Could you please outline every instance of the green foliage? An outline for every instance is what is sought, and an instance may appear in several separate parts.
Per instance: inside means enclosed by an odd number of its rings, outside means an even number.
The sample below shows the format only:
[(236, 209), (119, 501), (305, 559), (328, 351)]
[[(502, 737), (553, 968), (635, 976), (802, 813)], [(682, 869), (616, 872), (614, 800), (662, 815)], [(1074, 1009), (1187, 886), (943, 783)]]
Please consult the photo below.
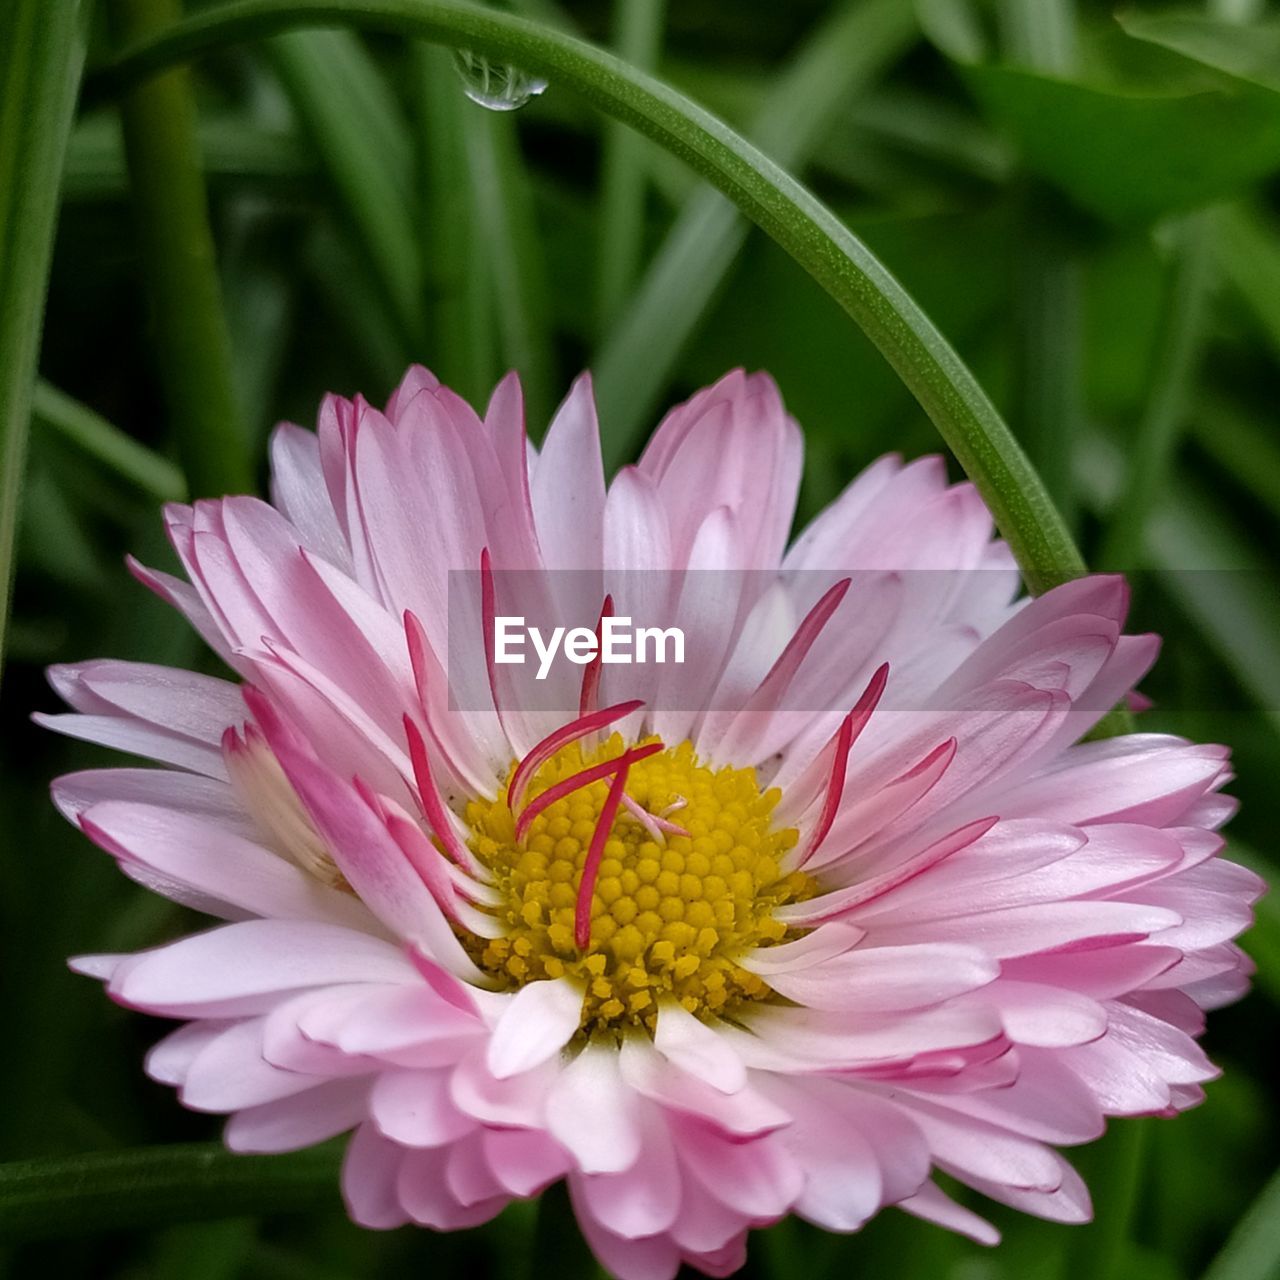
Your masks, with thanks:
[(0, 297), (5, 300), (0, 309), (0, 660), (3, 656), (13, 572), (12, 557), (21, 499), (21, 487), (48, 272), (58, 208), (57, 190), (83, 57), (81, 18), (76, 4), (61, 4), (52, 15), (44, 14), (39, 0), (18, 0), (0, 13)]
[[(267, 425), (283, 417), (309, 423), (326, 389), (383, 398), (407, 361), (422, 359), (479, 405), (508, 366), (523, 374), (535, 433), (580, 366), (595, 367), (610, 461), (631, 459), (661, 406), (738, 363), (771, 370), (806, 433), (805, 517), (880, 452), (950, 450), (981, 485), (1038, 585), (1086, 560), (1136, 570), (1134, 627), (1167, 637), (1140, 727), (1233, 744), (1243, 809), (1230, 830), (1257, 869), (1274, 879), (1280, 759), (1280, 446), (1275, 417), (1280, 358), (1280, 27), (1184, 10), (1111, 13), (1093, 4), (944, 0), (529, 1), (487, 9), (449, 0), (252, 0), (191, 6), (181, 28), (131, 45), (99, 23), (88, 92), (73, 121), (81, 32), (73, 6), (10, 0), (0, 18), (0, 576), (18, 567), (3, 715), (1, 951), (11, 1043), (1, 1062), (0, 1220), (14, 1274), (338, 1277), (474, 1274), (526, 1280), (552, 1255), (562, 1273), (593, 1273), (558, 1204), (516, 1207), (486, 1231), (450, 1236), (360, 1233), (337, 1210), (333, 1149), (255, 1162), (221, 1153), (213, 1120), (184, 1112), (140, 1076), (139, 1058), (161, 1030), (114, 1008), (62, 966), (70, 952), (143, 948), (191, 927), (184, 913), (132, 886), (48, 810), (46, 779), (101, 756), (32, 729), (44, 663), (107, 654), (194, 666), (211, 663), (172, 614), (122, 575), (121, 553), (163, 564), (159, 501), (255, 484)], [(1006, 1242), (993, 1252), (893, 1212), (850, 1239), (788, 1222), (754, 1246), (747, 1277), (981, 1280), (1148, 1275), (1163, 1280), (1260, 1280), (1280, 1268), (1274, 1058), (1280, 1003), (1280, 910), (1267, 898), (1247, 946), (1259, 966), (1256, 994), (1210, 1021), (1208, 1050), (1227, 1070), (1202, 1110), (1175, 1121), (1121, 1122), (1077, 1159), (1097, 1194), (1097, 1225), (1078, 1231), (994, 1210)], [(487, 113), (463, 97), (446, 45), (456, 40), (547, 76), (548, 92), (510, 116)], [(114, 0), (111, 9), (156, 12), (151, 0)], [(200, 51), (191, 71), (150, 74)]]

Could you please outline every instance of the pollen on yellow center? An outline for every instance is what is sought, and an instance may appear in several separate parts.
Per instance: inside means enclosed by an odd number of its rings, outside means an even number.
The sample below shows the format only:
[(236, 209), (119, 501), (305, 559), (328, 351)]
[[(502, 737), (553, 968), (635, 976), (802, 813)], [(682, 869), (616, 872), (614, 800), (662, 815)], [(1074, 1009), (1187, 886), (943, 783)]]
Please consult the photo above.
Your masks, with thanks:
[[(659, 999), (673, 998), (698, 1017), (728, 1015), (741, 1003), (771, 996), (769, 986), (737, 962), (746, 950), (784, 941), (788, 929), (771, 914), (777, 906), (808, 896), (811, 883), (803, 873), (782, 871), (783, 856), (798, 840), (794, 828), (773, 829), (772, 813), (781, 795), (775, 790), (761, 791), (754, 770), (700, 765), (689, 742), (637, 762), (628, 772), (625, 793), (652, 815), (684, 802), (670, 817), (690, 834), (670, 834), (660, 843), (637, 817), (621, 807), (606, 840), (592, 896), (589, 944), (582, 950), (575, 944), (575, 911), (587, 852), (609, 789), (607, 778), (555, 801), (535, 817), (518, 846), (505, 788), (497, 799), (471, 801), (464, 815), (471, 829), (470, 847), (490, 870), (506, 902), (497, 912), (508, 930), (504, 937), (466, 940), (477, 962), (509, 988), (540, 979), (575, 975), (585, 986), (583, 1031), (654, 1025)], [(596, 749), (568, 744), (539, 769), (525, 801), (594, 763), (620, 756), (626, 747), (617, 734)]]

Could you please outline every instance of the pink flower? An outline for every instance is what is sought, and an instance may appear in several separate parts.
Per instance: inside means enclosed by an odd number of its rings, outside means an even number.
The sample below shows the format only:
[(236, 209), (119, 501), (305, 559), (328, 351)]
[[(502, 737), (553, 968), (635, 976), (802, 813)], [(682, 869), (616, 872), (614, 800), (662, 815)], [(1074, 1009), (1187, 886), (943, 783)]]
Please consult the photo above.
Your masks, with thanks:
[[(733, 373), (667, 416), (638, 463), (605, 485), (590, 382), (578, 380), (537, 452), (527, 443), (517, 380), (500, 384), (483, 420), (424, 370), (412, 369), (382, 414), (362, 401), (326, 400), (316, 434), (282, 425), (273, 440), (273, 506), (245, 496), (169, 508), (167, 526), (189, 582), (134, 565), (135, 575), (183, 612), (239, 679), (105, 660), (53, 669), (52, 683), (75, 711), (44, 724), (166, 765), (93, 771), (59, 779), (55, 800), (134, 879), (223, 923), (140, 955), (79, 958), (119, 1004), (183, 1022), (150, 1052), (146, 1069), (194, 1109), (230, 1114), (225, 1141), (237, 1152), (293, 1150), (351, 1130), (342, 1183), (352, 1218), (368, 1226), (468, 1227), (564, 1178), (590, 1247), (623, 1280), (672, 1277), (683, 1260), (714, 1276), (741, 1265), (748, 1230), (793, 1212), (834, 1231), (853, 1231), (888, 1204), (992, 1243), (996, 1231), (930, 1181), (935, 1169), (1028, 1213), (1075, 1223), (1091, 1214), (1086, 1188), (1055, 1148), (1096, 1139), (1107, 1117), (1173, 1113), (1197, 1103), (1214, 1070), (1196, 1043), (1205, 1011), (1242, 994), (1249, 966), (1236, 944), (1260, 882), (1219, 855), (1228, 751), (1157, 734), (1079, 741), (1155, 660), (1156, 638), (1122, 635), (1127, 589), (1118, 577), (1080, 579), (1030, 602), (974, 488), (947, 484), (941, 460), (880, 459), (787, 548), (801, 466), (801, 436), (768, 377)], [(550, 677), (494, 660), (493, 617), (594, 624), (611, 610), (640, 624), (685, 627), (691, 655), (683, 665), (555, 664)]]

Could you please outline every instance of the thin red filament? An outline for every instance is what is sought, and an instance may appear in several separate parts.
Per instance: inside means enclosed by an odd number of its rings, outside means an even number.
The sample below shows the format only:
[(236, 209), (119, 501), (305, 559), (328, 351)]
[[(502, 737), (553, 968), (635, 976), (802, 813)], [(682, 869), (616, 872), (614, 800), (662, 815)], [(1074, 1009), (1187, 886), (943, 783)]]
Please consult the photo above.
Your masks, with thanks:
[(620, 768), (629, 768), (636, 763), (664, 749), (664, 744), (659, 741), (629, 750), (619, 757), (601, 762), (578, 772), (548, 788), (528, 803), (516, 820), (515, 835), (517, 844), (523, 839), (534, 819), (547, 808), (563, 797), (614, 773)]
[(604, 599), (595, 631), (596, 639), (596, 651), (583, 673), (579, 707), (579, 716), (586, 716), (594, 710), (598, 702), (598, 692), (601, 674), (601, 664), (603, 624), (605, 619), (613, 616), (613, 602), (611, 594), (607, 594)]
[(458, 865), (476, 874), (483, 873), (474, 857), (458, 837), (434, 779), (425, 742), (419, 729), (410, 716), (404, 715), (404, 725), (416, 782), (418, 797), (425, 817), (444, 848), (445, 853)]
[(586, 950), (590, 940), (591, 903), (605, 844), (622, 799), (629, 769), (628, 757), (625, 755), (613, 763), (618, 766), (607, 797), (602, 807), (583, 867), (575, 909), (575, 942), (579, 950)]
[(538, 768), (563, 747), (619, 720), (644, 705), (642, 700), (636, 699), (585, 714), (550, 733), (530, 750), (513, 773), (508, 789), (508, 806), (515, 815)]

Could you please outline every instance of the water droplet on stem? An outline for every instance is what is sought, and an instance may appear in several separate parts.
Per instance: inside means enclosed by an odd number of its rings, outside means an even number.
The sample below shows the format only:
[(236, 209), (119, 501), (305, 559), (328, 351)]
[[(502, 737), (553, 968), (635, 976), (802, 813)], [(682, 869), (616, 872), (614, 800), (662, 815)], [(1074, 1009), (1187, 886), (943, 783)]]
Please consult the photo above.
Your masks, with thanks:
[(548, 81), (530, 75), (512, 64), (492, 63), (486, 58), (471, 51), (458, 49), (454, 51), (454, 63), (461, 79), (466, 96), (472, 101), (490, 110), (501, 111), (516, 110), (546, 90)]

